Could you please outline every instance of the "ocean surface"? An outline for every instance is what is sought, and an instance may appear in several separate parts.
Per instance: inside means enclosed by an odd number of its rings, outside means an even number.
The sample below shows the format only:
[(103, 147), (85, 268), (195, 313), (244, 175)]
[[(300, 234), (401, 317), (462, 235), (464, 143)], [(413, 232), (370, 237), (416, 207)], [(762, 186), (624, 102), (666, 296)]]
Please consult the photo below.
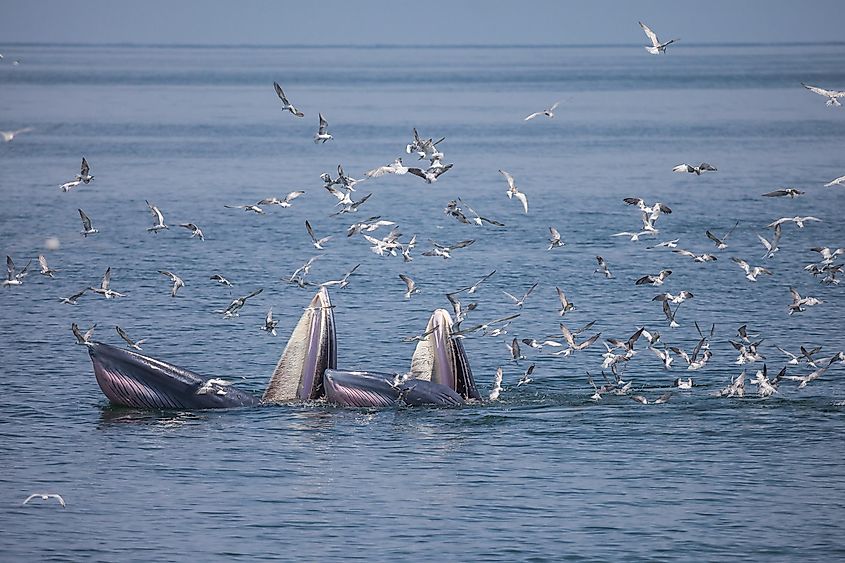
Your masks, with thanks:
[[(0, 289), (0, 361), (4, 367), (0, 419), (0, 559), (11, 561), (379, 560), (383, 561), (546, 560), (837, 560), (845, 557), (845, 366), (839, 363), (804, 389), (784, 380), (777, 395), (763, 401), (746, 382), (746, 399), (712, 397), (744, 369), (751, 375), (764, 364), (735, 365), (739, 325), (758, 337), (771, 375), (788, 360), (777, 348), (823, 347), (817, 358), (845, 350), (845, 285), (824, 285), (801, 268), (820, 259), (811, 246), (845, 247), (845, 187), (822, 187), (845, 172), (845, 108), (831, 108), (799, 83), (845, 89), (845, 45), (681, 45), (652, 57), (639, 46), (571, 47), (364, 48), (3, 45), (0, 66), (0, 129), (35, 128), (0, 147), (0, 253), (35, 268), (19, 287)], [(461, 408), (342, 409), (318, 403), (210, 412), (144, 412), (110, 406), (95, 381), (86, 349), (76, 345), (69, 326), (98, 324), (93, 338), (121, 346), (114, 324), (144, 342), (144, 353), (260, 393), (313, 290), (281, 281), (316, 254), (309, 281), (328, 281), (361, 264), (346, 290), (333, 290), (341, 368), (406, 372), (414, 346), (401, 340), (422, 331), (433, 309), (450, 306), (444, 294), (497, 271), (478, 291), (468, 325), (519, 312), (505, 337), (469, 335), (464, 342), (480, 390), (487, 394), (497, 367), (505, 369), (501, 399)], [(661, 333), (661, 342), (688, 350), (715, 323), (711, 362), (691, 373), (679, 357), (668, 372), (641, 339), (622, 376), (650, 400), (671, 388), (675, 377), (694, 376), (693, 390), (675, 392), (668, 404), (644, 405), (611, 393), (594, 403), (586, 371), (601, 383), (601, 343), (567, 358), (522, 346), (527, 359), (514, 364), (505, 345), (510, 339), (560, 337), (555, 285), (577, 306), (562, 319), (571, 329), (596, 320), (588, 335), (626, 339), (641, 325)], [(430, 186), (414, 176), (388, 176), (360, 183), (354, 197), (373, 194), (357, 213), (340, 215), (318, 176), (341, 165), (353, 177), (402, 155), (415, 126), (423, 137), (447, 138), (439, 145), (454, 168)], [(375, 215), (397, 222), (405, 240), (418, 236), (412, 262), (374, 255), (360, 236), (344, 236), (350, 223)], [(666, 203), (674, 212), (658, 219), (659, 236), (635, 242), (611, 234), (640, 228), (640, 212), (621, 200), (631, 196)], [(799, 214), (821, 218), (800, 230), (786, 223), (778, 254), (767, 260), (757, 235), (771, 238), (770, 221)], [(465, 226), (442, 212), (447, 202), (458, 197), (505, 228)], [(58, 300), (99, 281), (108, 266), (121, 299), (107, 300), (87, 294), (74, 307)], [(306, 190), (288, 209), (269, 207), (263, 216), (223, 207)], [(654, 294), (692, 291), (677, 313), (678, 328), (671, 329)], [(652, 244), (676, 238), (681, 248), (718, 255), (715, 262), (701, 264)], [(422, 256), (431, 242), (475, 241), (448, 259)], [(64, 194), (57, 187), (74, 178), (84, 154), (96, 180)], [(232, 320), (213, 312), (257, 288), (265, 289)], [(508, 197), (500, 168), (509, 171), (529, 200), (529, 214)], [(790, 287), (824, 302), (789, 317)], [(773, 274), (749, 283), (731, 256), (770, 268)], [(662, 287), (635, 286), (633, 280), (666, 267), (674, 272)], [(701, 175), (672, 173), (674, 165), (707, 161), (719, 170)], [(170, 229), (154, 235), (145, 199), (161, 208)], [(59, 492), (68, 504), (22, 503), (30, 492)], [(281, 112), (274, 79), (307, 117)], [(324, 113), (335, 140), (315, 146), (318, 111)], [(307, 218), (319, 236), (333, 235), (323, 252), (313, 249), (303, 224)], [(760, 195), (786, 185), (807, 192), (794, 200)], [(725, 250), (717, 250), (704, 232), (726, 233), (739, 220)], [(399, 273), (414, 277), (422, 292), (405, 301)], [(186, 281), (176, 299), (160, 270), (173, 270)], [(277, 338), (259, 330), (269, 307), (280, 322)], [(547, 252), (548, 226), (557, 226), (567, 246)], [(90, 215), (99, 234), (83, 238), (77, 208)], [(520, 294), (540, 282), (520, 312), (503, 293)], [(562, 99), (554, 119), (522, 120)], [(39, 252), (57, 272), (54, 280), (37, 274)], [(594, 274), (596, 254), (605, 257), (614, 278)], [(203, 228), (205, 243), (176, 225), (191, 221)], [(235, 283), (229, 290), (208, 279), (216, 272)], [(788, 368), (792, 376), (813, 371), (804, 364)], [(533, 363), (533, 382), (516, 385)], [(59, 250), (44, 248), (48, 237), (60, 240)]]

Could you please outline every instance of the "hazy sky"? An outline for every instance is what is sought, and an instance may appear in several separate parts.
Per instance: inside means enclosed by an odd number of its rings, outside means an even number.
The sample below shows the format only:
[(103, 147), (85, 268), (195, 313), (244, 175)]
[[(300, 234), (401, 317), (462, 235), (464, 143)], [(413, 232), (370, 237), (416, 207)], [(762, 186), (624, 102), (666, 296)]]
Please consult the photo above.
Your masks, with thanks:
[(643, 19), (663, 38), (679, 37), (687, 43), (842, 41), (845, 18), (842, 0), (791, 1), (735, 0), (686, 1), (676, 0), (555, 2), (534, 0), (506, 1), (429, 0), (414, 2), (392, 0), (239, 1), (153, 0), (123, 1), (101, 0), (0, 0), (0, 45), (16, 42), (244, 44), (575, 44), (636, 43), (645, 40), (636, 22)]

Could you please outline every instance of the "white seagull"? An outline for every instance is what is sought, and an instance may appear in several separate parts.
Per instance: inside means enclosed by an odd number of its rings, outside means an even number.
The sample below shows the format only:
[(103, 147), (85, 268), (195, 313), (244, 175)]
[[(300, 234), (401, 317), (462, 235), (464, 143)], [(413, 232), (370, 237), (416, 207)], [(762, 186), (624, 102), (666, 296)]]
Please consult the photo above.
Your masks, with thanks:
[(512, 175), (506, 171), (499, 169), (499, 171), (505, 178), (508, 185), (508, 189), (506, 193), (509, 199), (515, 197), (522, 203), (525, 213), (528, 213), (528, 203), (527, 196), (517, 188), (515, 181)]
[(288, 111), (297, 117), (304, 117), (304, 114), (292, 105), (287, 98), (279, 84), (276, 82), (274, 82), (274, 88), (278, 96), (282, 102), (282, 111)]
[(802, 86), (814, 93), (828, 98), (826, 102), (826, 106), (840, 107), (842, 105), (837, 98), (845, 97), (845, 91), (841, 91), (829, 90), (814, 86), (809, 85), (802, 82)]
[(54, 493), (37, 493), (29, 495), (23, 502), (22, 505), (26, 505), (28, 503), (32, 500), (37, 498), (46, 501), (52, 498), (56, 499), (63, 508), (66, 508), (66, 503), (62, 496), (58, 494)]
[(554, 111), (559, 105), (561, 101), (556, 101), (552, 106), (544, 110), (537, 112), (531, 114), (524, 118), (524, 122), (535, 118), (541, 115), (545, 115), (545, 116), (550, 118), (554, 118)]
[(95, 234), (99, 232), (98, 230), (92, 227), (92, 222), (89, 216), (82, 210), (78, 209), (79, 214), (82, 221), (83, 227), (83, 231), (80, 232), (86, 237), (91, 234)]
[(162, 213), (159, 208), (151, 204), (146, 199), (145, 201), (155, 221), (154, 225), (146, 230), (156, 233), (161, 230), (169, 228), (164, 222), (164, 218)]
[(27, 127), (22, 129), (11, 131), (0, 131), (0, 137), (2, 137), (3, 141), (8, 143), (15, 139), (17, 135), (34, 130), (32, 127)]
[(328, 123), (322, 114), (323, 113), (319, 113), (319, 125), (318, 132), (315, 134), (314, 141), (315, 144), (320, 143), (324, 143), (329, 140), (333, 140), (333, 136), (327, 131)]
[(643, 47), (651, 54), (655, 55), (666, 52), (666, 47), (671, 44), (680, 40), (677, 38), (664, 42), (660, 42), (655, 32), (642, 22), (638, 22), (641, 27), (649, 39), (652, 43), (651, 47), (647, 45)]
[(171, 297), (176, 297), (178, 290), (185, 285), (183, 280), (177, 275), (169, 271), (165, 271), (159, 270), (159, 273), (170, 278), (170, 279), (173, 284), (171, 290)]

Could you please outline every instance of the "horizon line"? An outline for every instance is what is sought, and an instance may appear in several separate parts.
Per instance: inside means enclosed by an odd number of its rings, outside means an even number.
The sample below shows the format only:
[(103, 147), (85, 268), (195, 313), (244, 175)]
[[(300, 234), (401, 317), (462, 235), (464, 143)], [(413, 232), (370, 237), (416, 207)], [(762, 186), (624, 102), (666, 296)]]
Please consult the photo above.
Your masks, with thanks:
[[(449, 49), (492, 49), (569, 48), (614, 48), (643, 46), (639, 43), (523, 43), (505, 44), (467, 43), (421, 44), (367, 43), (310, 44), (306, 43), (177, 43), (111, 42), (71, 42), (28, 41), (24, 42), (0, 42), (1, 47), (34, 47), (38, 46), (61, 47), (112, 47), (135, 48), (196, 48), (271, 49)], [(845, 40), (830, 40), (828, 41), (793, 41), (775, 42), (771, 41), (749, 42), (687, 42), (679, 41), (675, 47), (689, 46), (710, 48), (715, 47), (776, 47), (831, 46), (845, 46)]]

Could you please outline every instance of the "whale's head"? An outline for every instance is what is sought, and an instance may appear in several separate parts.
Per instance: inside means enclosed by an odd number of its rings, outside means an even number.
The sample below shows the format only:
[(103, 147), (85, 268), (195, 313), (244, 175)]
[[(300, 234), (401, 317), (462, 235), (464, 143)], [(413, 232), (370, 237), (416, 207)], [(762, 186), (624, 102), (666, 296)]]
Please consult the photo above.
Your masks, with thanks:
[(418, 344), (412, 358), (411, 373), (414, 378), (428, 381), (445, 386), (454, 391), (464, 399), (480, 399), (467, 356), (463, 346), (462, 339), (453, 334), (453, 323), (449, 312), (444, 309), (436, 309), (430, 318), (426, 327), (426, 335)]
[(336, 368), (337, 356), (336, 336), (332, 305), (326, 288), (321, 288), (311, 301), (293, 331), (272, 375), (262, 399), (265, 402), (282, 402), (318, 399), (324, 395), (324, 370)]

